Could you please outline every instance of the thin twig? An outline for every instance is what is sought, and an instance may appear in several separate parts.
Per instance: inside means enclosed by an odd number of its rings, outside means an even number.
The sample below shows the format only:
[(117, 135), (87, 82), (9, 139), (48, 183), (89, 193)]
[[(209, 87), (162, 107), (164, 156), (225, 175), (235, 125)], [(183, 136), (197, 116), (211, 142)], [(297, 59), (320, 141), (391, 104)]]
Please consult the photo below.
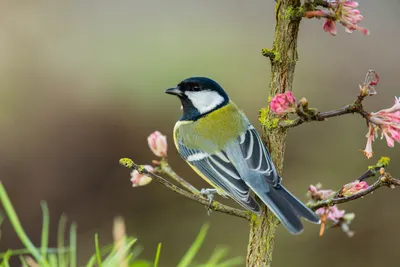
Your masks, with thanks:
[(382, 167), (375, 167), (373, 168), (368, 170), (360, 176), (357, 179), (357, 180), (362, 181), (366, 180), (368, 178), (373, 177), (377, 174), (375, 173)]
[(173, 184), (167, 180), (160, 176), (154, 173), (147, 170), (142, 165), (138, 165), (134, 163), (131, 159), (127, 158), (122, 158), (124, 159), (120, 159), (120, 164), (128, 168), (136, 170), (141, 174), (143, 174), (155, 180), (166, 187), (175, 192), (189, 199), (197, 202), (205, 206), (210, 208), (212, 210), (224, 213), (246, 219), (246, 220), (250, 220), (250, 214), (249, 212), (234, 208), (223, 204), (214, 200), (212, 202), (210, 206), (210, 200), (200, 195), (196, 195), (189, 192)]
[(171, 167), (166, 160), (162, 160), (160, 163), (160, 168), (158, 168), (158, 172), (162, 174), (166, 174), (167, 175), (171, 178), (177, 182), (190, 192), (195, 195), (201, 195), (199, 190), (198, 190), (192, 185), (177, 174)]
[(393, 178), (389, 173), (384, 173), (377, 181), (366, 189), (355, 194), (349, 196), (343, 197), (335, 197), (330, 199), (319, 201), (308, 206), (312, 209), (316, 210), (322, 207), (328, 207), (337, 204), (345, 203), (353, 200), (361, 198), (371, 193), (379, 188), (383, 186), (387, 186), (391, 188), (393, 188), (397, 186), (400, 186), (400, 180), (398, 179)]
[(297, 126), (305, 122), (318, 121), (324, 121), (329, 118), (343, 115), (348, 114), (352, 114), (356, 113), (361, 115), (365, 119), (366, 119), (368, 124), (369, 113), (364, 110), (362, 103), (366, 95), (360, 94), (354, 102), (354, 103), (345, 106), (336, 110), (329, 111), (323, 112), (319, 112), (314, 109), (308, 108), (308, 103), (305, 99), (299, 103), (296, 109), (296, 113), (299, 117), (293, 120), (287, 120), (279, 122), (279, 126), (283, 128), (292, 128)]

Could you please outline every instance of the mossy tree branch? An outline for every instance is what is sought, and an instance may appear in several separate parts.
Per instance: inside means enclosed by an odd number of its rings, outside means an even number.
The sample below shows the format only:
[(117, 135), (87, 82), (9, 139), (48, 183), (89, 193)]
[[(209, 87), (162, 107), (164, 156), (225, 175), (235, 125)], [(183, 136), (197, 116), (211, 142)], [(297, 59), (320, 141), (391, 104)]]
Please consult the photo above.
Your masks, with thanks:
[[(293, 20), (292, 15), (294, 11), (301, 7), (301, 0), (278, 0), (276, 3), (275, 13), (276, 19), (275, 34), (272, 49), (263, 49), (263, 55), (270, 57), (271, 67), (271, 80), (269, 86), (269, 95), (272, 97), (279, 93), (283, 93), (287, 90), (292, 90), (293, 81), (295, 68), (298, 57), (297, 50), (297, 42), (299, 29), (300, 19)], [(250, 225), (250, 230), (247, 260), (247, 266), (258, 267), (267, 267), (272, 265), (272, 255), (274, 244), (275, 233), (278, 225), (278, 221), (272, 213), (265, 206), (260, 217), (252, 217)], [(278, 172), (282, 174), (287, 129), (276, 127), (271, 127), (277, 122), (277, 118), (270, 112), (268, 108), (263, 108), (260, 112), (259, 117), (263, 131), (263, 139), (268, 147)]]

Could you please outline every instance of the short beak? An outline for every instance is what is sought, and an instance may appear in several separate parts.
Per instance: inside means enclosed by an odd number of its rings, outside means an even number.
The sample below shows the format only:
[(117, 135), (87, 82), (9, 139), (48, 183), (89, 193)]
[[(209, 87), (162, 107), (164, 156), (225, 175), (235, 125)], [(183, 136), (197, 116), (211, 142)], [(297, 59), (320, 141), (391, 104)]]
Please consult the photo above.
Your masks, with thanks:
[(168, 88), (170, 89), (166, 89), (164, 92), (168, 94), (175, 95), (179, 96), (182, 95), (182, 91), (177, 88)]

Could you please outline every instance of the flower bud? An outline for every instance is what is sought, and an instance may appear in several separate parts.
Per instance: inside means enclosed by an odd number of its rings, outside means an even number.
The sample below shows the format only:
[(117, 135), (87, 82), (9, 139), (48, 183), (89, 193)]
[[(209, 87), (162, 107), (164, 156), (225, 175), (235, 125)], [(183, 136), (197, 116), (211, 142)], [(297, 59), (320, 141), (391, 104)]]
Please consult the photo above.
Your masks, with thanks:
[(287, 113), (294, 112), (295, 112), (296, 102), (296, 100), (291, 91), (286, 91), (286, 92), (282, 94), (278, 94), (274, 96), (270, 103), (270, 107), (271, 111), (279, 115), (283, 115)]
[[(143, 174), (140, 174), (137, 170), (133, 170), (131, 173), (131, 177), (130, 182), (131, 180), (132, 184), (133, 187), (144, 186), (148, 184), (152, 181), (152, 178), (149, 177)], [(149, 171), (151, 172), (153, 171), (153, 167), (149, 165), (144, 165), (144, 168)]]
[(159, 157), (163, 157), (167, 156), (167, 141), (166, 136), (162, 135), (159, 131), (155, 131), (147, 138), (148, 144), (151, 150), (155, 155)]
[(345, 185), (344, 185), (341, 191), (341, 196), (348, 196), (353, 195), (368, 188), (369, 187), (367, 183), (364, 181), (359, 181), (357, 180), (353, 182)]

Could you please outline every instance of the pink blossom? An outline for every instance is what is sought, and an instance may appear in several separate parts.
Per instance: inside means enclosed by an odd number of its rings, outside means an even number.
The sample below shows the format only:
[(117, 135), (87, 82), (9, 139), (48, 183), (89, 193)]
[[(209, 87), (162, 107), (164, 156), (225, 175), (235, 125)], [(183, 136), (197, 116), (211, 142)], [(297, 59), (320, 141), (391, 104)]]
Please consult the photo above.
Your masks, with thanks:
[(380, 130), (381, 134), (381, 139), (385, 138), (388, 146), (393, 147), (396, 142), (400, 143), (400, 98), (395, 97), (395, 104), (390, 108), (371, 113), (369, 119), (370, 123), (368, 132), (366, 136), (367, 138), (367, 142), (366, 149), (362, 151), (367, 158), (371, 158), (373, 153), (372, 148), (372, 143)]
[(270, 102), (270, 107), (271, 111), (279, 115), (281, 115), (292, 112), (295, 112), (296, 102), (296, 100), (291, 91), (286, 91), (285, 93), (281, 94), (277, 94)]
[(367, 136), (367, 141), (366, 148), (363, 150), (362, 151), (367, 158), (368, 159), (372, 158), (373, 154), (372, 145), (372, 143), (375, 139), (375, 128), (370, 123), (368, 134), (367, 132), (366, 138)]
[(323, 25), (323, 29), (333, 35), (337, 35), (336, 24), (337, 21), (345, 27), (346, 32), (351, 33), (355, 30), (361, 31), (365, 35), (369, 34), (369, 31), (365, 28), (358, 26), (358, 23), (362, 21), (363, 17), (358, 9), (356, 9), (358, 6), (358, 2), (354, 1), (336, 0), (328, 0), (328, 6), (327, 10), (321, 10), (311, 11), (305, 12), (304, 16), (308, 18), (319, 17), (325, 17), (326, 19)]
[(337, 29), (335, 21), (332, 21), (334, 20), (327, 18), (329, 19), (326, 19), (323, 25), (323, 28), (325, 32), (329, 32), (332, 35), (336, 35), (337, 33)]
[(167, 156), (167, 141), (166, 136), (162, 135), (159, 131), (155, 131), (147, 138), (148, 144), (151, 150), (155, 155), (159, 157), (163, 157)]
[(353, 182), (345, 185), (344, 185), (341, 191), (341, 196), (348, 196), (353, 195), (368, 188), (369, 187), (367, 183), (365, 181), (361, 181), (357, 180)]
[(345, 211), (343, 210), (339, 210), (335, 204), (334, 206), (319, 208), (320, 209), (316, 210), (316, 214), (320, 216), (326, 216), (326, 219), (328, 219), (336, 223), (339, 222), (340, 219), (342, 219), (345, 213)]
[(317, 201), (322, 200), (328, 199), (330, 197), (335, 193), (333, 190), (323, 190), (321, 189), (322, 185), (320, 184), (315, 185), (317, 186), (311, 185), (309, 186), (308, 190), (308, 194), (310, 198)]
[[(149, 177), (143, 174), (140, 174), (137, 170), (133, 170), (131, 173), (131, 177), (130, 182), (131, 180), (132, 184), (133, 187), (144, 186), (148, 184), (152, 181), (152, 178)], [(153, 167), (149, 165), (144, 165), (143, 167), (147, 170), (151, 172), (153, 171)]]

